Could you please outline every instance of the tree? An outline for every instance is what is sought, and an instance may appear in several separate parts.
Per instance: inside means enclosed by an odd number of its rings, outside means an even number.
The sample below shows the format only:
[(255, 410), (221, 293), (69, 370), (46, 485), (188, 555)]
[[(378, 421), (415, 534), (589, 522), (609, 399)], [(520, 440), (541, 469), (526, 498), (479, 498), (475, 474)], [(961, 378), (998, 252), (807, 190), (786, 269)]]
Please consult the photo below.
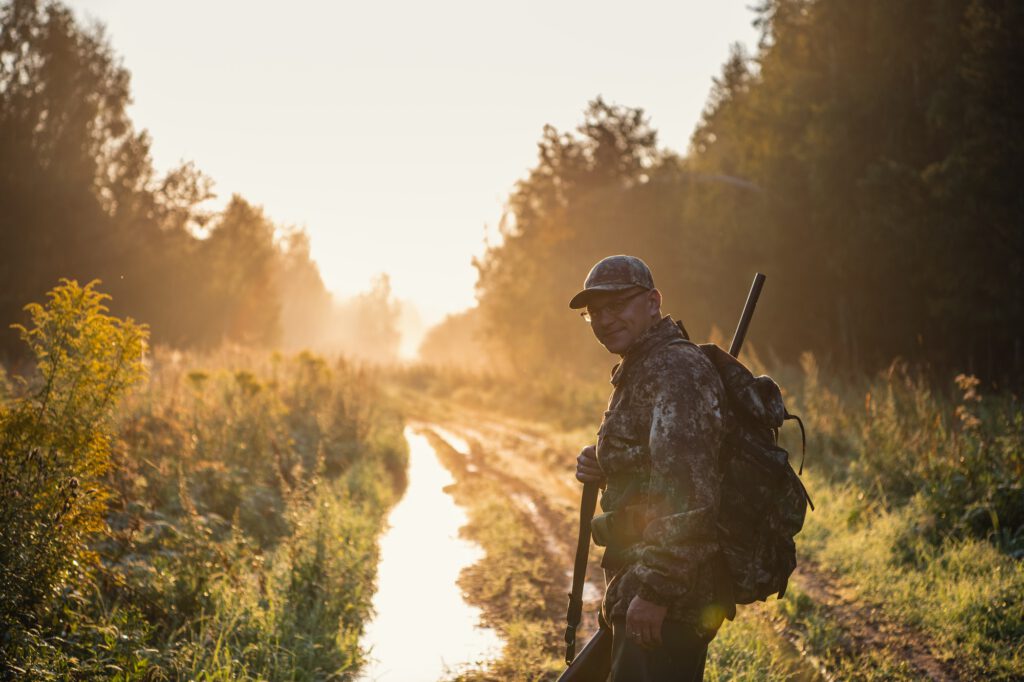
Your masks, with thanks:
[(518, 184), (509, 199), (500, 228), (502, 242), (489, 248), (474, 264), (478, 271), (477, 294), (484, 335), (507, 356), (510, 365), (523, 368), (543, 356), (555, 364), (575, 365), (577, 349), (563, 342), (586, 329), (564, 306), (579, 286), (583, 275), (599, 255), (628, 244), (621, 229), (631, 208), (629, 200), (649, 179), (648, 174), (659, 159), (655, 135), (642, 111), (610, 104), (598, 98), (590, 103), (575, 134), (562, 134), (547, 125), (538, 146), (538, 165)]

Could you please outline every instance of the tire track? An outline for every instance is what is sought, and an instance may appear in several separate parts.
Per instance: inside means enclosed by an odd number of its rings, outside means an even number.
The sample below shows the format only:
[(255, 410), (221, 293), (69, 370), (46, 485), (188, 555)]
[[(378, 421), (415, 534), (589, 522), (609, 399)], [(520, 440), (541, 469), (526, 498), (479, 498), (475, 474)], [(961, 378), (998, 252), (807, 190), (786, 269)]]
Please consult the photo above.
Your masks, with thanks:
[[(539, 452), (549, 447), (542, 436), (524, 431), (510, 424), (473, 413), (471, 426), (464, 423), (447, 422), (437, 430), (463, 443), (466, 457), (486, 475), (498, 478), (509, 492), (510, 501), (527, 516), (542, 537), (551, 559), (571, 568), (577, 530), (574, 523), (578, 500), (568, 496), (578, 491), (563, 484), (570, 472), (552, 472), (549, 465), (525, 457), (523, 452)], [(929, 649), (926, 637), (907, 626), (887, 617), (880, 608), (855, 602), (837, 576), (832, 576), (816, 563), (804, 559), (792, 579), (794, 584), (809, 597), (831, 623), (843, 631), (842, 647), (849, 657), (858, 658), (871, 649), (883, 649), (911, 667), (921, 678), (946, 682), (958, 682), (963, 678), (952, 664), (939, 660)], [(773, 617), (762, 609), (747, 609), (747, 614), (767, 620), (793, 658), (800, 659), (808, 673), (805, 679), (836, 679), (821, 656), (809, 649), (806, 634), (779, 616)], [(600, 575), (599, 551), (591, 551), (589, 576)], [(600, 599), (601, 589), (589, 582), (590, 605), (594, 605)], [(596, 627), (596, 616), (592, 609), (584, 612), (590, 619), (589, 627)], [(571, 569), (567, 574), (566, 586), (571, 578)]]

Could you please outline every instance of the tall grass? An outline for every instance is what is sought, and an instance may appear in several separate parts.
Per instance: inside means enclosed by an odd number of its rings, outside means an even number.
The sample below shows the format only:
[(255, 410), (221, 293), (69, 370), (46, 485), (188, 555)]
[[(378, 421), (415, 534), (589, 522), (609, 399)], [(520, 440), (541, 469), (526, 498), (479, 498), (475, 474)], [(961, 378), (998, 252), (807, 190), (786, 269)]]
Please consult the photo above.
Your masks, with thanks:
[[(377, 560), (376, 539), (387, 509), (404, 486), (406, 455), (399, 414), (386, 406), (374, 375), (340, 360), (332, 364), (307, 352), (293, 357), (226, 350), (208, 357), (158, 350), (148, 359), (149, 380), (118, 402), (111, 400), (103, 419), (93, 422), (104, 429), (93, 440), (104, 460), (93, 482), (99, 498), (98, 523), (79, 531), (74, 545), (92, 560), (71, 572), (53, 574), (41, 608), (0, 636), (2, 675), (36, 679), (247, 679), (302, 680), (343, 679), (360, 665), (359, 635), (369, 611)], [(10, 385), (0, 408), (1, 436), (10, 437), (18, 414), (34, 404), (46, 373), (22, 386)], [(83, 359), (70, 375), (81, 383), (106, 363)], [(5, 473), (19, 452), (4, 448)], [(4, 513), (11, 512), (9, 488), (4, 488)], [(44, 522), (36, 519), (39, 534), (51, 532)]]
[[(827, 384), (811, 356), (802, 361), (803, 383), (792, 399), (804, 414), (811, 437), (809, 447), (821, 464), (807, 485), (818, 492), (819, 510), (809, 515), (806, 529), (798, 538), (798, 550), (841, 575), (858, 601), (881, 606), (888, 615), (922, 633), (931, 652), (969, 677), (1016, 680), (1024, 675), (1024, 499), (1024, 422), (1019, 401), (1013, 394), (983, 393), (976, 378), (959, 375), (946, 387), (935, 387), (901, 364), (858, 387)], [(799, 609), (788, 612), (796, 626), (807, 628), (815, 615)]]
[(880, 508), (890, 509), (913, 504), (919, 532), (925, 533), (933, 543), (951, 537), (975, 537), (988, 539), (1006, 552), (1020, 557), (1024, 552), (1024, 417), (1019, 399), (1010, 393), (983, 395), (976, 378), (960, 374), (946, 387), (936, 388), (901, 363), (896, 363), (885, 373), (858, 389), (825, 385), (813, 357), (807, 354), (802, 361), (803, 388), (793, 397), (807, 417), (812, 446), (835, 480), (848, 480)]

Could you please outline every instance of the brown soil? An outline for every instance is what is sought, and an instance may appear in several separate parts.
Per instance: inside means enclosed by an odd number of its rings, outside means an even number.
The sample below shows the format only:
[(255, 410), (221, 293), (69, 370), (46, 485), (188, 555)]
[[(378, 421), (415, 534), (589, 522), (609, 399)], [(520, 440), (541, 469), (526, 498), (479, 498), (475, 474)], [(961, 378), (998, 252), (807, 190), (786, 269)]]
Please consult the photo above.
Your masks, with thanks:
[(876, 650), (885, 650), (908, 664), (924, 679), (946, 682), (955, 682), (963, 678), (950, 662), (938, 659), (929, 649), (927, 637), (908, 626), (897, 622), (890, 618), (877, 606), (863, 603), (855, 597), (855, 591), (838, 576), (813, 561), (804, 559), (792, 577), (794, 583), (828, 614), (829, 618), (843, 630), (847, 637), (843, 647), (854, 653)]

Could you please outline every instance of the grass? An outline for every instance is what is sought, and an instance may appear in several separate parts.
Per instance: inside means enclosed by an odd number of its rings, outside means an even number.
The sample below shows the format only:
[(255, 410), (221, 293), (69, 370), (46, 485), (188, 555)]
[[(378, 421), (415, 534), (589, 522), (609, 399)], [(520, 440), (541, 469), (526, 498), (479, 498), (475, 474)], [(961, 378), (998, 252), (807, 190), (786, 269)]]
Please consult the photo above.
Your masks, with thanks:
[(773, 680), (809, 680), (816, 679), (814, 671), (810, 670), (799, 654), (773, 630), (768, 618), (754, 618), (745, 613), (734, 621), (726, 622), (710, 645), (704, 679), (710, 682), (759, 682)]
[(910, 681), (922, 679), (922, 675), (888, 646), (853, 648), (852, 635), (834, 620), (830, 613), (803, 592), (798, 586), (794, 585), (790, 589), (785, 600), (778, 602), (776, 609), (782, 616), (788, 627), (801, 633), (805, 649), (814, 652), (821, 665), (829, 674), (832, 679), (851, 680), (877, 680)]
[[(830, 487), (814, 486), (829, 491), (818, 511), (812, 514), (801, 537), (800, 550), (845, 578), (854, 599), (861, 603), (880, 606), (891, 617), (923, 634), (937, 660), (949, 661), (966, 676), (1010, 680), (1024, 675), (1024, 567), (1019, 560), (1003, 552), (989, 540), (974, 538), (950, 538), (935, 544), (919, 529), (924, 503), (917, 497), (905, 506), (893, 509), (873, 508), (860, 489), (848, 483)], [(824, 618), (818, 613), (805, 617), (799, 608), (789, 614), (795, 625)], [(833, 650), (827, 639), (814, 648), (822, 652)]]
[[(809, 474), (808, 487), (816, 493), (819, 509), (810, 515), (798, 542), (799, 551), (840, 576), (857, 602), (879, 608), (895, 622), (907, 625), (933, 655), (967, 678), (1020, 679), (1024, 674), (1024, 568), (1021, 564), (1024, 534), (1024, 432), (1020, 404), (1012, 394), (983, 394), (976, 379), (959, 375), (948, 390), (940, 390), (901, 365), (857, 387), (822, 381), (812, 357), (805, 357), (802, 368), (803, 380), (794, 398), (808, 421), (812, 449), (823, 465)], [(860, 678), (880, 665), (876, 659), (871, 665), (832, 666)], [(816, 650), (835, 651), (826, 641)], [(887, 679), (882, 673), (869, 679)]]
[[(377, 539), (387, 511), (404, 487), (406, 458), (401, 416), (386, 402), (375, 376), (342, 360), (332, 363), (307, 353), (292, 356), (227, 349), (204, 357), (160, 350), (147, 357), (148, 379), (120, 400), (91, 401), (107, 410), (85, 422), (73, 403), (106, 395), (105, 382), (122, 380), (89, 354), (78, 324), (98, 338), (117, 332), (95, 307), (63, 316), (53, 328), (73, 331), (32, 337), (47, 348), (41, 357), (60, 359), (59, 369), (19, 382), (5, 379), (0, 394), (0, 436), (16, 446), (4, 449), (4, 511), (38, 534), (53, 533), (47, 517), (32, 516), (35, 506), (13, 504), (42, 481), (53, 489), (32, 494), (65, 501), (65, 519), (74, 519), (77, 490), (89, 488), (97, 518), (62, 540), (75, 548), (74, 561), (44, 576), (53, 587), (36, 598), (34, 610), (8, 614), (19, 621), (0, 636), (0, 677), (21, 679), (192, 680), (321, 680), (350, 678), (363, 660), (358, 640), (369, 614), (377, 563)], [(57, 401), (52, 424), (35, 418), (40, 394)], [(72, 419), (77, 435), (73, 441), (59, 419)], [(71, 350), (61, 350), (64, 338), (81, 339)], [(51, 477), (32, 474), (36, 461)]]

